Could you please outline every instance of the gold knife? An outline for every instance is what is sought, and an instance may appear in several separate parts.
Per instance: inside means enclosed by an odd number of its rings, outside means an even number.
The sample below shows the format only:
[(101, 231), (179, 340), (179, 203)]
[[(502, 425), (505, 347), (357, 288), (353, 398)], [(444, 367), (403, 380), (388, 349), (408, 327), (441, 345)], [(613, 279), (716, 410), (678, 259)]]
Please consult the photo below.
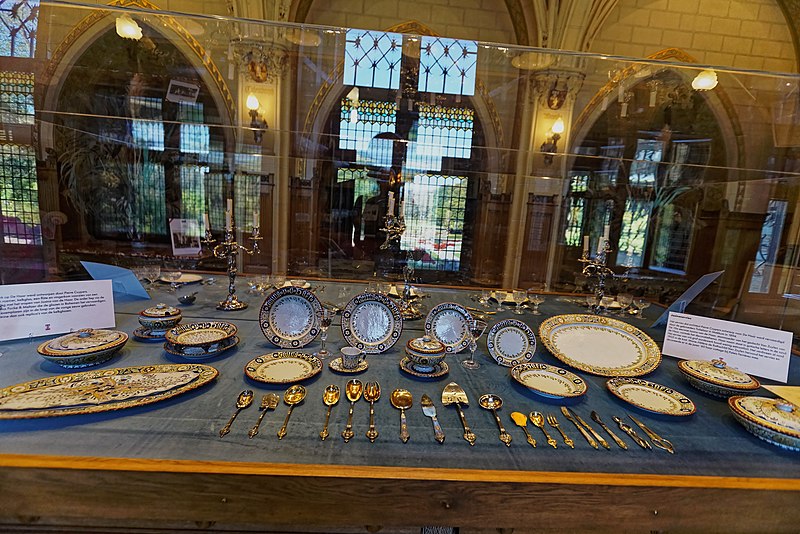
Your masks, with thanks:
[(561, 406), (561, 411), (568, 420), (574, 424), (587, 441), (593, 448), (598, 449), (597, 443), (577, 421), (572, 416), (570, 412), (566, 406)]
[(601, 419), (599, 415), (596, 411), (591, 411), (591, 418), (601, 426), (613, 439), (618, 446), (626, 451), (628, 449), (627, 444), (616, 435)]
[(579, 422), (581, 424), (586, 427), (586, 428), (601, 445), (608, 450), (610, 450), (610, 447), (606, 440), (601, 436), (576, 413), (574, 411), (570, 411)]

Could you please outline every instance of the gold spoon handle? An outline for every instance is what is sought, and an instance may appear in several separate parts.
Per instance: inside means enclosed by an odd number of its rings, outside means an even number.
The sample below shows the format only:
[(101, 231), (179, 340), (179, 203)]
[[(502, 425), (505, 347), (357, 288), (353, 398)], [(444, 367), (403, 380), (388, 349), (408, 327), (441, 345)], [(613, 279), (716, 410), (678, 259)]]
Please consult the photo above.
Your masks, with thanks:
[(443, 443), (445, 439), (445, 435), (441, 426), (436, 416), (432, 416), (431, 418), (434, 430), (436, 442)]
[(354, 434), (352, 430), (352, 426), (354, 407), (354, 402), (351, 401), (348, 417), (345, 430), (341, 433), (345, 443), (347, 443), (352, 438)]
[(324, 426), (323, 430), (319, 433), (320, 439), (324, 441), (329, 435), (328, 428), (332, 407), (330, 404), (327, 409), (326, 414)]
[(403, 443), (406, 443), (410, 437), (407, 425), (407, 421), (405, 411), (404, 409), (401, 409), (401, 413), (400, 438)]
[(554, 448), (557, 448), (557, 441), (553, 438), (550, 435), (547, 431), (543, 423), (540, 425), (535, 425), (537, 426), (542, 430), (546, 438), (548, 444)]
[(512, 437), (508, 434), (503, 426), (501, 421), (495, 409), (491, 409), (494, 416), (500, 432), (499, 439), (509, 447), (512, 440)]
[(368, 431), (366, 432), (366, 436), (372, 444), (375, 440), (379, 434), (375, 427), (374, 420), (374, 405), (373, 401), (370, 401), (370, 413), (369, 411), (370, 419), (370, 423)]
[(455, 404), (464, 430), (464, 439), (469, 442), (469, 444), (473, 447), (476, 440), (476, 436), (471, 430), (466, 420), (465, 416), (459, 402)]
[(248, 435), (250, 439), (251, 439), (258, 434), (258, 430), (261, 423), (267, 411), (266, 409), (262, 409), (260, 414), (255, 425), (248, 431)]
[(534, 449), (536, 446), (536, 442), (535, 440), (529, 432), (526, 427), (522, 427), (524, 432), (526, 436), (526, 440)]
[(231, 425), (234, 421), (239, 413), (243, 408), (237, 408), (236, 410), (226, 424), (220, 431), (219, 436), (223, 437), (230, 432)]
[(295, 405), (290, 405), (286, 416), (283, 424), (277, 434), (279, 439), (281, 439), (286, 435), (287, 431), (286, 431), (289, 420), (292, 413), (293, 407)]

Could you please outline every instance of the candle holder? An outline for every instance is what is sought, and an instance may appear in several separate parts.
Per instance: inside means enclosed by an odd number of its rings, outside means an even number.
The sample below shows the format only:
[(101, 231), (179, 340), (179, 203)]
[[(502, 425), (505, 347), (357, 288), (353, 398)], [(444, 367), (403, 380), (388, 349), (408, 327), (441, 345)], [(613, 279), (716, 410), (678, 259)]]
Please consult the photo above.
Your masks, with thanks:
[[(224, 240), (211, 249), (213, 256), (227, 261), (227, 270), (229, 281), (228, 294), (225, 300), (218, 303), (217, 309), (225, 311), (245, 309), (249, 304), (239, 300), (236, 295), (235, 280), (238, 273), (237, 258), (240, 250), (250, 255), (260, 253), (259, 241), (263, 239), (260, 235), (260, 230), (258, 226), (253, 226), (251, 235), (248, 239), (253, 242), (252, 247), (248, 248), (238, 243), (235, 239), (236, 228), (232, 211), (229, 215), (229, 224), (224, 233)], [(210, 229), (207, 225), (203, 243), (211, 247), (216, 241), (213, 237)]]
[(418, 296), (413, 296), (413, 287), (410, 283), (413, 281), (415, 270), (412, 264), (413, 258), (411, 251), (407, 251), (406, 263), (403, 267), (403, 272), (404, 286), (403, 291), (398, 302), (399, 307), (404, 320), (413, 320), (420, 319), (423, 315), (421, 311), (417, 306)]
[(393, 241), (399, 241), (406, 229), (403, 215), (396, 216), (392, 214), (387, 214), (384, 220), (384, 227), (379, 230), (385, 232), (386, 236), (385, 241), (378, 247), (382, 250), (388, 249)]
[(593, 259), (589, 255), (588, 250), (584, 250), (583, 255), (578, 261), (583, 264), (582, 273), (588, 279), (596, 278), (597, 282), (594, 288), (595, 302), (591, 307), (593, 313), (601, 314), (606, 309), (602, 302), (605, 295), (605, 282), (606, 278), (615, 276), (614, 271), (607, 266), (607, 262), (608, 254), (613, 250), (610, 246), (608, 239), (602, 238), (602, 245)]

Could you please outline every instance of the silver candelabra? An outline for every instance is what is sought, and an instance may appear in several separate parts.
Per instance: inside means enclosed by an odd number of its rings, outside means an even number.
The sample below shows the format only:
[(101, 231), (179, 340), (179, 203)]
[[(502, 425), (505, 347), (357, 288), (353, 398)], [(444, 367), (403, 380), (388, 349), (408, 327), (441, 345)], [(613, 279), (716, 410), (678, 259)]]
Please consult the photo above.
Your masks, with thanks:
[(582, 257), (578, 261), (583, 264), (582, 274), (589, 279), (596, 278), (597, 282), (594, 288), (595, 301), (591, 308), (594, 313), (601, 313), (604, 311), (603, 300), (605, 293), (605, 281), (607, 277), (613, 277), (615, 274), (613, 270), (607, 266), (607, 261), (608, 255), (613, 250), (610, 246), (609, 240), (602, 237), (602, 247), (599, 247), (597, 254), (592, 258), (589, 254), (588, 249), (584, 249)]
[(387, 214), (384, 220), (384, 227), (380, 230), (386, 233), (385, 241), (378, 247), (382, 250), (388, 249), (393, 241), (399, 241), (406, 229), (403, 214), (396, 216), (392, 214)]

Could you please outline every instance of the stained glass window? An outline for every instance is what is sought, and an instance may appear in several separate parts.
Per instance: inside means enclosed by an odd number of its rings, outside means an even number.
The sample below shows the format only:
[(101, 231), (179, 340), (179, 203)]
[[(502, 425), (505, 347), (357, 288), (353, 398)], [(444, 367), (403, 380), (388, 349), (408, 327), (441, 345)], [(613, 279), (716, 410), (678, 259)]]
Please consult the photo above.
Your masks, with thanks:
[(397, 105), (394, 101), (388, 102), (361, 100), (356, 107), (349, 99), (344, 98), (341, 105), (339, 149), (356, 150), (356, 163), (385, 167), (391, 166), (392, 142), (388, 139), (373, 139), (378, 133), (388, 132), (395, 133), (396, 123)]
[(32, 146), (12, 144), (0, 144), (0, 220), (2, 227), (0, 232), (4, 237), (4, 242), (11, 244), (41, 244), (41, 237), (35, 152)]
[(0, 56), (24, 58), (33, 58), (35, 53), (37, 25), (38, 21), (39, 0), (0, 0)]
[(645, 247), (648, 229), (653, 202), (642, 198), (629, 197), (625, 204), (625, 210), (622, 217), (617, 258), (617, 264), (629, 267), (641, 267), (643, 264)]
[(164, 136), (165, 132), (162, 120), (162, 101), (158, 98), (154, 98), (135, 96), (131, 96), (130, 101), (131, 116), (134, 117), (132, 121), (131, 132), (134, 144), (140, 147), (159, 151), (164, 150)]
[(442, 171), (442, 157), (461, 158), (469, 158), (471, 153), (474, 115), (474, 110), (465, 108), (451, 108), (435, 105), (420, 104), (419, 120), (417, 124), (416, 140), (409, 143), (408, 158), (406, 164), (407, 169), (422, 171)]
[(475, 86), (477, 55), (477, 43), (473, 41), (424, 36), (421, 41), (420, 66), (418, 84), (418, 90), (422, 92), (428, 92), (461, 95), (473, 95)]
[(180, 218), (202, 221), (206, 209), (205, 186), (205, 177), (209, 170), (208, 166), (189, 164), (184, 163), (180, 168), (181, 205), (180, 206)]
[(656, 140), (650, 140), (638, 139), (635, 158), (631, 163), (629, 181), (630, 185), (643, 186), (651, 185), (655, 183), (657, 176), (658, 164), (662, 158), (662, 154), (663, 142)]
[(204, 118), (202, 103), (198, 103), (180, 102), (178, 112), (178, 119), (181, 123), (180, 128), (180, 150), (185, 153), (206, 154), (209, 152), (209, 146), (210, 138), (209, 127), (203, 124)]
[(346, 37), (344, 71), (344, 85), (390, 89), (399, 89), (400, 65), (402, 54), (402, 35), (396, 33), (349, 29)]
[(34, 77), (32, 73), (16, 72), (0, 72), (0, 122), (11, 124), (34, 124), (34, 108), (33, 93)]

